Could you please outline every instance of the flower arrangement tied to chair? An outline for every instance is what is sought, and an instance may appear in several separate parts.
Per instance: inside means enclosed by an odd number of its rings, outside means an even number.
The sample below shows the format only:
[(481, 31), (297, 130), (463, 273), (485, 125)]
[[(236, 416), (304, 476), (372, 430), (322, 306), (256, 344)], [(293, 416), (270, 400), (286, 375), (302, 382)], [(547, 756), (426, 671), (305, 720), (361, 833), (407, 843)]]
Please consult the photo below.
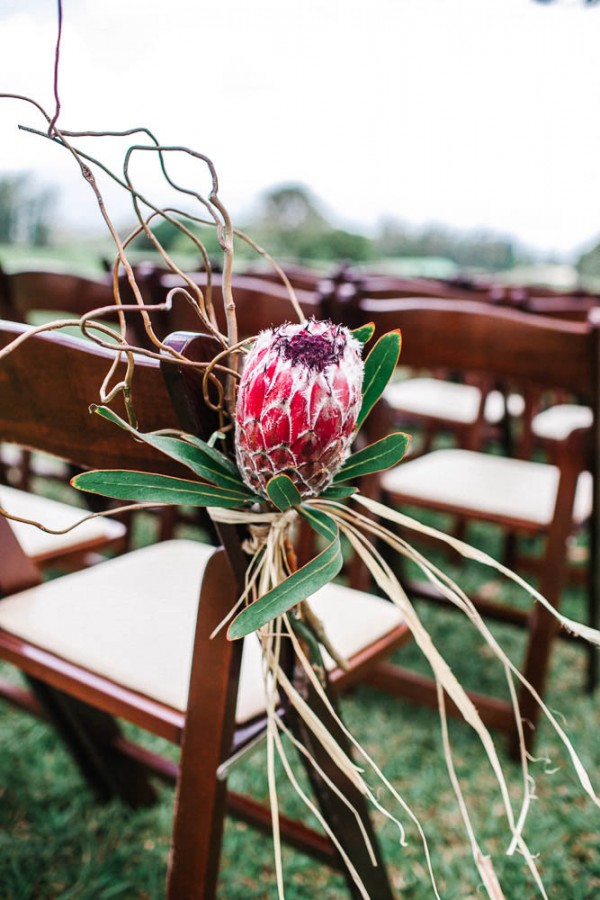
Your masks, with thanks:
[[(414, 821), (416, 817), (376, 763), (349, 735), (360, 766), (342, 748), (307, 701), (304, 686), (308, 683), (340, 727), (346, 729), (329, 697), (324, 653), (343, 668), (345, 661), (311, 608), (311, 597), (339, 576), (344, 563), (343, 545), (363, 562), (379, 592), (398, 608), (415, 642), (431, 666), (438, 686), (439, 710), (444, 724), (448, 697), (477, 734), (497, 780), (509, 836), (508, 852), (520, 851), (542, 896), (546, 893), (522, 831), (531, 799), (528, 757), (522, 741), (523, 792), (519, 809), (514, 812), (494, 741), (380, 549), (381, 545), (411, 561), (465, 614), (497, 658), (510, 686), (521, 675), (493, 637), (463, 590), (398, 534), (395, 526), (429, 534), (468, 557), (499, 570), (528, 590), (536, 602), (547, 605), (544, 598), (485, 554), (362, 495), (356, 486), (359, 479), (400, 464), (411, 438), (400, 431), (357, 447), (357, 435), (394, 373), (405, 340), (399, 328), (377, 336), (371, 323), (351, 330), (326, 319), (305, 318), (286, 273), (249, 238), (235, 230), (220, 195), (212, 161), (203, 155), (181, 147), (163, 145), (146, 129), (138, 129), (140, 143), (128, 147), (121, 177), (110, 172), (105, 165), (76, 146), (78, 138), (95, 134), (60, 130), (55, 118), (43, 112), (48, 130), (39, 133), (71, 153), (86, 180), (101, 199), (92, 169), (99, 166), (130, 193), (139, 225), (125, 240), (119, 238), (103, 203), (99, 204), (117, 250), (114, 272), (115, 305), (75, 319), (65, 319), (31, 329), (0, 352), (0, 360), (42, 330), (78, 325), (86, 336), (102, 346), (113, 348), (116, 364), (99, 387), (99, 402), (91, 413), (130, 433), (132, 441), (143, 441), (189, 470), (188, 478), (132, 470), (92, 470), (73, 477), (74, 488), (130, 504), (204, 507), (216, 525), (233, 525), (243, 530), (246, 558), (244, 585), (236, 605), (221, 624), (231, 641), (257, 633), (260, 643), (268, 725), (265, 733), (280, 895), (285, 883), (277, 839), (277, 794), (273, 760), (279, 755), (292, 781), (278, 708), (282, 700), (294, 708), (336, 767), (340, 767), (369, 803), (399, 825), (401, 841), (405, 839), (397, 808)], [(207, 441), (187, 432), (141, 432), (135, 417), (135, 361), (139, 353), (181, 366), (196, 365), (203, 374), (204, 399), (220, 424)], [(165, 267), (182, 278), (182, 286), (170, 290), (161, 308), (185, 302), (194, 308), (199, 331), (210, 336), (218, 349), (210, 363), (190, 363), (175, 352), (154, 331), (152, 313), (158, 308), (144, 301), (127, 254), (139, 236), (145, 236), (161, 254)], [(290, 293), (289, 315), (286, 321), (240, 341), (237, 329), (233, 286), (234, 241), (245, 240), (274, 266)], [(185, 221), (215, 229), (223, 253), (223, 308), (217, 316), (210, 287), (211, 262), (198, 234), (183, 221), (183, 211), (158, 207), (135, 188), (129, 167), (136, 154), (154, 154), (169, 185), (193, 198), (203, 209), (203, 216), (185, 212)], [(157, 221), (170, 221), (203, 257), (209, 281), (201, 290), (163, 249), (154, 229)], [(490, 858), (481, 850), (469, 820), (448, 741), (443, 744), (452, 784), (480, 877), (490, 897), (503, 896)], [(183, 154), (207, 167), (211, 184), (207, 197), (192, 188), (181, 188), (170, 175), (168, 159)], [(586, 772), (559, 721), (538, 697), (548, 720), (563, 740), (584, 790), (596, 805), (600, 803)], [(126, 316), (140, 316), (152, 349), (131, 346), (125, 333)], [(312, 531), (312, 555), (299, 563), (294, 549), (299, 524)], [(563, 616), (548, 606), (564, 627), (598, 645), (600, 634)], [(120, 271), (125, 271), (134, 302), (124, 304), (120, 295)], [(128, 417), (123, 418), (110, 407), (116, 395), (124, 396)], [(111, 385), (117, 361), (127, 360), (127, 377)], [(103, 315), (118, 312), (120, 329), (117, 333), (102, 322)], [(513, 689), (516, 728), (521, 728), (519, 709)], [(334, 829), (325, 819), (322, 826), (335, 839)], [(293, 669), (282, 662), (292, 651)], [(439, 895), (431, 869), (433, 895)], [(366, 896), (356, 872), (357, 890)]]

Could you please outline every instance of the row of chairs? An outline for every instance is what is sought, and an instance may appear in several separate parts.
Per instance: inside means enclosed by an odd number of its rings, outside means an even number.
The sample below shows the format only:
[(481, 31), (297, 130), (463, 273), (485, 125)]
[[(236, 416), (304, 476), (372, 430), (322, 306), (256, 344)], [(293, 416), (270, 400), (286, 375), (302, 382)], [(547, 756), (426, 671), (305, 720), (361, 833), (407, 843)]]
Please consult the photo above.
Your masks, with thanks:
[[(598, 626), (599, 607), (595, 571), (596, 490), (597, 356), (598, 296), (577, 292), (487, 290), (483, 285), (463, 286), (452, 296), (457, 285), (428, 286), (402, 285), (390, 277), (374, 276), (335, 285), (329, 298), (332, 316), (355, 327), (374, 320), (379, 333), (400, 326), (405, 336), (401, 358), (405, 376), (388, 387), (373, 424), (376, 436), (396, 427), (416, 424), (423, 436), (419, 458), (412, 459), (378, 479), (374, 489), (391, 505), (427, 508), (451, 514), (462, 525), (472, 520), (492, 522), (506, 531), (510, 565), (530, 570), (533, 561), (515, 556), (516, 536), (544, 535), (544, 549), (534, 568), (541, 591), (557, 608), (570, 573), (569, 558), (573, 538), (586, 524), (591, 545), (586, 571), (586, 613), (589, 624)], [(529, 634), (522, 671), (538, 691), (543, 694), (556, 623), (540, 606), (530, 613), (481, 599), (480, 608), (492, 618), (524, 626)], [(436, 705), (434, 686), (408, 672), (398, 685), (398, 694)], [(511, 707), (477, 697), (478, 704), (491, 721), (511, 729)], [(587, 685), (592, 691), (598, 680), (597, 651), (588, 646)], [(442, 430), (451, 432), (458, 447), (433, 451), (436, 438)], [(525, 691), (520, 698), (528, 720), (535, 724), (535, 704)], [(496, 454), (487, 453), (489, 437), (496, 438)], [(425, 587), (424, 595), (439, 602), (440, 596)]]
[[(389, 387), (377, 416), (372, 417), (373, 426), (380, 434), (391, 427), (392, 421), (419, 425), (427, 437), (422, 449), (429, 452), (440, 428), (452, 429), (461, 450), (482, 450), (490, 433), (501, 436), (504, 455), (515, 449), (506, 425), (517, 422), (522, 426), (517, 455), (531, 460), (535, 437), (540, 440), (554, 463), (569, 456), (564, 439), (593, 422), (593, 413), (581, 392), (554, 389), (553, 394), (577, 399), (579, 404), (555, 405), (537, 417), (533, 415), (542, 397), (550, 395), (550, 389), (532, 383), (518, 384), (518, 374), (505, 373), (502, 377), (486, 366), (487, 361), (483, 355), (475, 365), (468, 354), (477, 347), (476, 339), (459, 330), (456, 334), (452, 368), (448, 369), (445, 360), (453, 330), (439, 331), (439, 338), (423, 341), (417, 339), (424, 329), (417, 323), (404, 327), (406, 336), (401, 363), (410, 372), (452, 372), (459, 375), (463, 382), (413, 377), (399, 380)], [(298, 298), (305, 315), (329, 315), (351, 325), (359, 325), (370, 319), (377, 321), (379, 331), (402, 323), (407, 311), (398, 305), (411, 302), (386, 296), (370, 298), (355, 294), (351, 302), (343, 292), (333, 300), (322, 289), (311, 292), (297, 287)], [(287, 291), (281, 285), (253, 276), (235, 276), (234, 288), (242, 337), (289, 318), (290, 306)], [(168, 315), (153, 322), (160, 338), (173, 330), (198, 330), (198, 317), (190, 303), (175, 301)], [(142, 289), (149, 302), (159, 304), (172, 288), (182, 284), (180, 277), (149, 267), (143, 272)], [(450, 322), (463, 322), (457, 314), (461, 300), (427, 298), (413, 302), (413, 307), (425, 306), (441, 317), (445, 311)], [(36, 295), (38, 304), (47, 296), (52, 310), (60, 309), (59, 284), (53, 277), (44, 284), (38, 272), (37, 291), (29, 290), (29, 297)], [(74, 279), (70, 294), (63, 291), (63, 301), (66, 306), (72, 297), (86, 292), (92, 305), (98, 301), (96, 288), (84, 289), (80, 279)], [(205, 293), (207, 286), (207, 274), (193, 272), (188, 280)], [(215, 308), (220, 309), (221, 276), (213, 276), (211, 287), (215, 297)], [(512, 364), (514, 355), (509, 341), (503, 351)], [(23, 278), (25, 284), (35, 282), (29, 274)], [(80, 299), (75, 309), (81, 312), (84, 302)], [(344, 274), (341, 269), (338, 277), (341, 285)], [(485, 307), (492, 316), (494, 305)], [(428, 319), (425, 333), (433, 327)]]
[[(450, 278), (440, 278), (393, 275), (378, 271), (374, 268), (365, 269), (348, 264), (340, 264), (329, 270), (320, 271), (296, 265), (284, 266), (284, 272), (291, 282), (297, 288), (324, 293), (335, 291), (338, 297), (343, 300), (361, 297), (397, 299), (420, 296), (442, 299), (468, 299), (521, 310), (527, 312), (555, 315), (567, 318), (585, 318), (588, 310), (600, 302), (600, 294), (581, 286), (568, 289), (560, 289), (537, 284), (510, 284), (500, 276), (486, 275), (475, 276), (460, 275)], [(272, 268), (249, 266), (242, 273), (274, 282), (280, 282), (280, 277)]]
[[(402, 365), (412, 370), (456, 371), (500, 386), (515, 398), (559, 392), (585, 402), (592, 421), (567, 434), (567, 441), (550, 441), (553, 465), (480, 452), (483, 446), (472, 440), (457, 449), (430, 451), (385, 474), (376, 484), (363, 485), (363, 491), (375, 491), (390, 503), (444, 510), (463, 520), (488, 520), (514, 534), (542, 534), (546, 548), (539, 567), (542, 590), (557, 607), (567, 575), (569, 538), (585, 521), (592, 522), (589, 572), (593, 576), (597, 555), (596, 496), (598, 329), (594, 313), (584, 324), (563, 322), (498, 308), (491, 304), (446, 297), (407, 299), (356, 297), (352, 304), (336, 305), (329, 296), (328, 315), (343, 317), (349, 325), (375, 321), (379, 334), (400, 326), (404, 335)], [(21, 666), (32, 679), (39, 700), (54, 710), (53, 715), (77, 755), (81, 756), (80, 746), (96, 734), (109, 763), (93, 774), (100, 791), (129, 795), (113, 771), (116, 758), (127, 773), (133, 764), (121, 751), (127, 744), (110, 723), (106, 725), (106, 713), (133, 716), (133, 720), (178, 740), (187, 733), (186, 676), (179, 677), (179, 699), (162, 697), (162, 706), (147, 706), (157, 684), (128, 680), (133, 674), (112, 670), (113, 637), (90, 665), (86, 648), (83, 658), (69, 659), (73, 645), (79, 641), (77, 619), (72, 634), (57, 649), (53, 643), (57, 637), (42, 620), (42, 632), (26, 633), (15, 639), (14, 622), (33, 619), (39, 596), (51, 597), (46, 586), (40, 587), (36, 570), (25, 564), (20, 550), (15, 563), (6, 565), (6, 581), (0, 586), (6, 594), (16, 595), (12, 609), (3, 602), (0, 606), (0, 624), (7, 630), (5, 657)], [(0, 397), (5, 396), (8, 410), (0, 418), (2, 439), (55, 454), (81, 465), (127, 465), (125, 446), (107, 448), (116, 435), (94, 433), (95, 416), (90, 420), (85, 412), (100, 381), (99, 366), (106, 365), (106, 355), (97, 349), (85, 351), (71, 346), (69, 341), (47, 337), (28, 342), (32, 355), (21, 355), (21, 350), (1, 363), (7, 379)], [(351, 679), (362, 678), (397, 695), (424, 703), (438, 705), (431, 685), (413, 673), (402, 671), (388, 659), (391, 650), (407, 637), (405, 627), (396, 619), (370, 646), (359, 644)], [(527, 651), (523, 671), (542, 694), (548, 673), (552, 644), (557, 631), (554, 619), (540, 607), (526, 615), (511, 607), (480, 601), (481, 610), (488, 616), (524, 627), (527, 633)], [(78, 420), (75, 429), (78, 439), (73, 445), (56, 436), (54, 427), (44, 430), (42, 414), (31, 416), (13, 388), (19, 383), (31, 409), (47, 410), (39, 392), (47, 389), (33, 373), (48, 369), (54, 380), (60, 370), (69, 374), (69, 392), (73, 384), (81, 385), (73, 399), (86, 421)], [(289, 317), (289, 302), (277, 286), (265, 287), (255, 276), (238, 276), (236, 295), (242, 323), (240, 332), (249, 334)], [(73, 736), (63, 723), (72, 719), (72, 710), (61, 712), (65, 691), (102, 709), (103, 726), (96, 731), (87, 706)], [(515, 737), (509, 706), (496, 699), (474, 697), (489, 725), (509, 731)], [(174, 419), (168, 396), (149, 402), (142, 418), (145, 429), (161, 427)], [(56, 581), (57, 610), (63, 602), (66, 616), (80, 591), (77, 582)], [(123, 566), (124, 584), (136, 583), (147, 563), (128, 554), (115, 562)], [(187, 849), (181, 854), (177, 847), (188, 847), (199, 838), (199, 831), (192, 834), (184, 813), (182, 832), (175, 831), (175, 860), (182, 859), (186, 868)], [(392, 401), (371, 418), (371, 437), (379, 436), (392, 426)], [(298, 290), (305, 313), (326, 314), (320, 293)], [(158, 365), (147, 360), (141, 363), (142, 376), (153, 386), (149, 396), (161, 398)], [(360, 596), (367, 618), (383, 616), (384, 602), (363, 591)], [(213, 761), (215, 752), (223, 758), (236, 740), (231, 739), (232, 721), (221, 731), (220, 746), (206, 751)], [(98, 578), (99, 592), (89, 596), (101, 598), (105, 589), (100, 572), (107, 572), (105, 563), (92, 573), (79, 573), (81, 591), (87, 596), (87, 587), (83, 587), (83, 578)], [(138, 767), (131, 782), (128, 774), (122, 777), (142, 799), (150, 797)], [(525, 691), (520, 698), (523, 715), (535, 723), (537, 710)], [(593, 577), (589, 587), (589, 620), (597, 619), (597, 587)], [(220, 829), (222, 807), (209, 809), (203, 827)], [(247, 735), (260, 730), (260, 716), (239, 722)], [(175, 571), (185, 573), (193, 568), (181, 546), (181, 562), (174, 561)], [(173, 286), (173, 277), (160, 272), (161, 296)], [(204, 863), (212, 870), (201, 876), (212, 883), (216, 877), (213, 853)], [(133, 664), (148, 665), (148, 658), (122, 649)], [(55, 656), (67, 658), (67, 673), (53, 670)], [(167, 562), (171, 541), (160, 552), (165, 554), (160, 571), (172, 571)], [(185, 743), (179, 792), (188, 778), (198, 780), (197, 772), (184, 777)], [(147, 768), (164, 772), (164, 763), (146, 758)], [(18, 326), (4, 325), (4, 343), (18, 331)], [(228, 800), (241, 816), (246, 808), (245, 800)], [(197, 330), (197, 316), (180, 323), (186, 330)], [(336, 855), (320, 843), (318, 853), (331, 861)], [(226, 656), (223, 665), (224, 681), (228, 681), (228, 665), (237, 666)], [(75, 358), (87, 360), (75, 380)], [(140, 468), (140, 448), (135, 444), (133, 467)], [(55, 385), (56, 397), (67, 397), (66, 386)], [(349, 683), (340, 673), (332, 672), (333, 683)], [(419, 586), (411, 586), (429, 599), (440, 600)], [(174, 304), (173, 311), (192, 309), (188, 303)], [(6, 536), (7, 548), (14, 544), (14, 531)], [(205, 276), (193, 276), (200, 286), (205, 286)], [(165, 464), (154, 457), (151, 470)], [(65, 440), (74, 440), (64, 423)], [(205, 771), (201, 790), (209, 790)], [(199, 738), (190, 738), (197, 754)], [(376, 896), (387, 896), (379, 883)], [(124, 570), (131, 564), (132, 583)], [(40, 640), (50, 644), (39, 653)], [(184, 877), (197, 881), (198, 871)], [(138, 617), (140, 609), (134, 605), (131, 614)], [(60, 702), (55, 699), (55, 688), (60, 688)], [(35, 555), (24, 550), (30, 564)], [(7, 695), (15, 696), (14, 688), (7, 687)], [(82, 769), (90, 769), (83, 755)], [(65, 583), (65, 601), (59, 584)], [(596, 666), (590, 665), (590, 681)], [(313, 838), (305, 838), (315, 850)], [(179, 866), (178, 862), (171, 876), (174, 879)], [(531, 746), (533, 733), (526, 732)], [(362, 619), (356, 619), (360, 634)], [(180, 896), (173, 886), (171, 896)], [(216, 277), (214, 289), (221, 289)]]

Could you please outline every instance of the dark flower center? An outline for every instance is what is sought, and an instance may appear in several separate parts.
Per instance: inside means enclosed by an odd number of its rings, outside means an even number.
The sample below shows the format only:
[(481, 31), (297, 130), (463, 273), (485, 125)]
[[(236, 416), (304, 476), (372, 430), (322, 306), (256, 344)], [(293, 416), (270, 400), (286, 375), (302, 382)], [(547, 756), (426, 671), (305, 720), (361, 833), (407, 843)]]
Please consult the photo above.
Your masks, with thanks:
[(290, 360), (293, 365), (302, 365), (310, 369), (322, 371), (330, 365), (338, 363), (343, 354), (345, 341), (339, 327), (333, 327), (327, 332), (323, 334), (314, 334), (309, 331), (310, 325), (309, 322), (307, 328), (289, 337), (283, 334), (279, 334), (276, 341), (277, 348), (286, 360)]

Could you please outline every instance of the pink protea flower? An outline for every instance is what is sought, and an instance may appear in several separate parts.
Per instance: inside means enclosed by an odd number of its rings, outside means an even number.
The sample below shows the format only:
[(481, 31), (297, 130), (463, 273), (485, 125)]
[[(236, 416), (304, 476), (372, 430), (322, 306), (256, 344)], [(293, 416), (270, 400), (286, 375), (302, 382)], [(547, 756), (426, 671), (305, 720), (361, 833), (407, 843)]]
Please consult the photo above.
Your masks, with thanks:
[(348, 455), (362, 401), (363, 363), (361, 357), (362, 346), (345, 327), (313, 319), (303, 324), (288, 324), (261, 332), (248, 355), (239, 387), (236, 412), (236, 448), (237, 462), (244, 481), (253, 490), (265, 496), (267, 482), (275, 475), (284, 473), (290, 477), (303, 497), (319, 494), (326, 488)]

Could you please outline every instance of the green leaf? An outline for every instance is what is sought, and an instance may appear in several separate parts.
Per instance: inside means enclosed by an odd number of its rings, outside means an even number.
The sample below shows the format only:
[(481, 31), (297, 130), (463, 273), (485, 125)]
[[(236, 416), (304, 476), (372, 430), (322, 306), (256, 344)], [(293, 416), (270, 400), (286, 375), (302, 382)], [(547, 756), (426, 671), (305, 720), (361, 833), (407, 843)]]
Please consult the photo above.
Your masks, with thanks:
[(244, 484), (238, 471), (231, 461), (199, 439), (189, 435), (185, 440), (163, 435), (145, 434), (140, 432), (108, 408), (103, 406), (92, 407), (94, 412), (125, 430), (144, 442), (188, 468), (201, 478), (219, 486), (241, 491), (248, 497), (253, 495)]
[(298, 507), (298, 511), (309, 523), (316, 532), (327, 539), (331, 541), (336, 538), (339, 528), (331, 516), (307, 503)]
[(270, 479), (267, 484), (267, 491), (269, 498), (278, 509), (284, 511), (301, 503), (301, 497), (300, 493), (290, 477), (285, 474), (280, 474)]
[(357, 430), (361, 426), (368, 414), (379, 398), (394, 372), (400, 354), (401, 344), (401, 334), (398, 329), (383, 335), (377, 342), (365, 360), (363, 384), (363, 401), (357, 422)]
[(215, 466), (219, 468), (226, 474), (233, 475), (238, 481), (242, 480), (239, 470), (233, 461), (218, 450), (212, 445), (193, 435), (185, 432), (181, 437), (182, 442), (191, 444), (200, 449), (214, 462)]
[(352, 336), (361, 343), (364, 344), (368, 343), (375, 331), (375, 323), (369, 323), (351, 331)]
[(313, 667), (317, 668), (324, 672), (325, 667), (319, 643), (314, 631), (298, 618), (292, 615), (290, 619), (291, 626), (293, 630), (297, 635), (308, 647), (308, 657)]
[(348, 458), (342, 467), (334, 477), (334, 482), (342, 482), (384, 470), (398, 464), (404, 456), (411, 439), (410, 435), (402, 433), (393, 433), (355, 453)]
[(228, 638), (232, 640), (244, 637), (287, 611), (301, 601), (309, 597), (339, 574), (343, 562), (338, 532), (335, 539), (316, 557), (242, 611), (232, 622), (228, 631)]
[(248, 495), (217, 486), (163, 475), (126, 470), (94, 470), (75, 476), (71, 481), (72, 486), (81, 490), (118, 500), (167, 504), (173, 505), (237, 507), (248, 501)]
[(324, 491), (320, 496), (325, 499), (338, 500), (345, 499), (358, 492), (358, 487), (337, 485), (333, 484)]

